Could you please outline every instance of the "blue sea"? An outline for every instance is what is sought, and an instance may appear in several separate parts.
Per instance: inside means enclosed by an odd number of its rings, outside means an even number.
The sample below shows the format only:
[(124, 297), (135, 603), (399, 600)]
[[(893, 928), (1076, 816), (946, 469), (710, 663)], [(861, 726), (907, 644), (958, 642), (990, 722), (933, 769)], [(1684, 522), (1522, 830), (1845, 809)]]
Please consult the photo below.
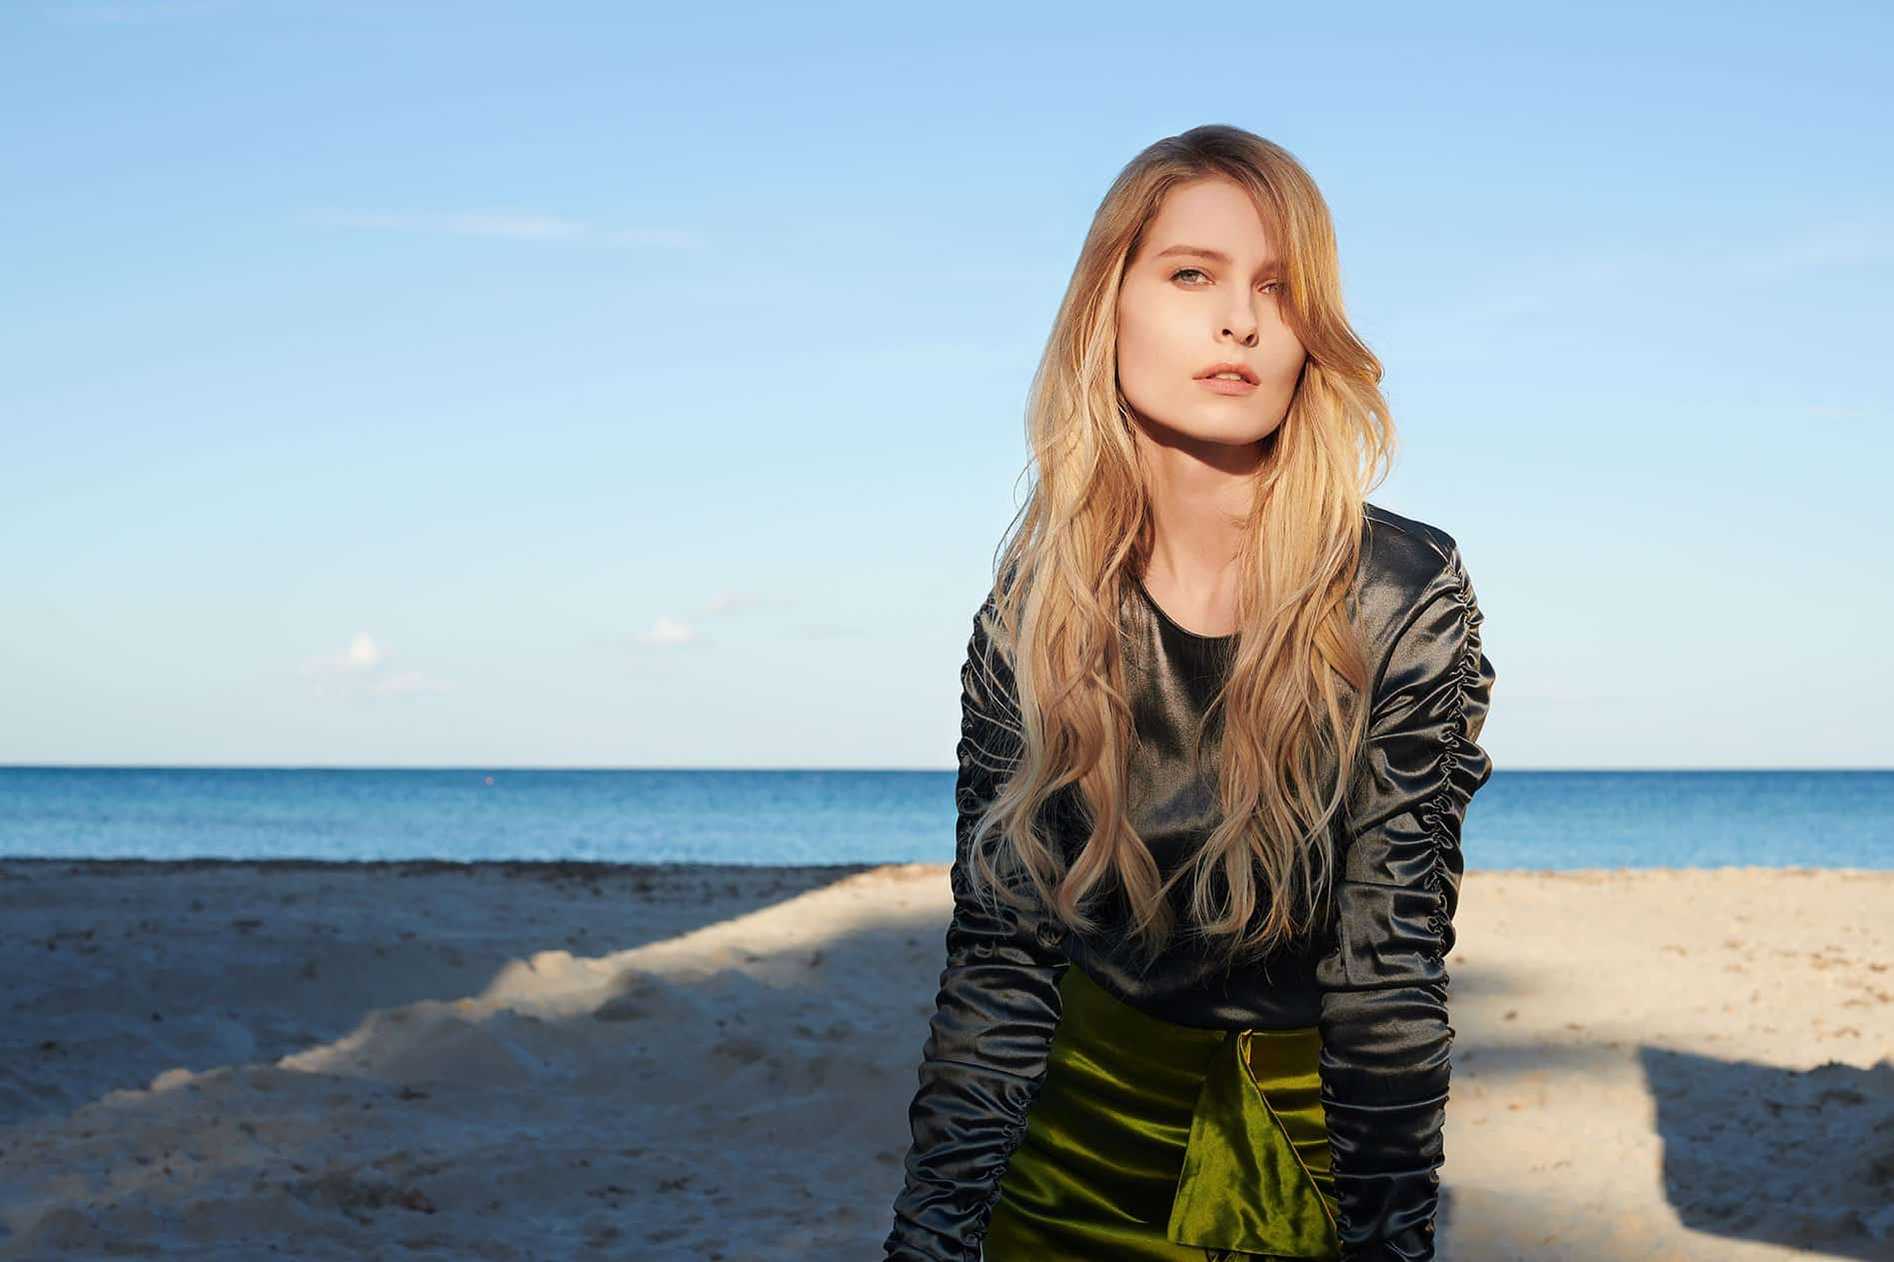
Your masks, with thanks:
[[(0, 766), (0, 857), (183, 859), (472, 860), (562, 860), (796, 865), (950, 861), (953, 853), (953, 775), (950, 771), (132, 768)], [(1462, 837), (1470, 869), (1759, 866), (1894, 868), (1894, 770), (1682, 771), (1501, 771), (1475, 796)]]

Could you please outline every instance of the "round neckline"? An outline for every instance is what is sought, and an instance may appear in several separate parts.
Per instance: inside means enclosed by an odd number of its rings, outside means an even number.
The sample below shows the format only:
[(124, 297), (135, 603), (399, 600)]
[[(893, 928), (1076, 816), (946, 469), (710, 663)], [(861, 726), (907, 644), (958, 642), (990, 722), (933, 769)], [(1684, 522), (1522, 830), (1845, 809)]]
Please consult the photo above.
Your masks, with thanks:
[(1168, 614), (1149, 592), (1140, 577), (1134, 577), (1132, 581), (1144, 601), (1162, 622), (1188, 638), (1208, 644), (1224, 644), (1236, 639), (1236, 633), (1221, 635), (1207, 635), (1195, 632), (1185, 627)]

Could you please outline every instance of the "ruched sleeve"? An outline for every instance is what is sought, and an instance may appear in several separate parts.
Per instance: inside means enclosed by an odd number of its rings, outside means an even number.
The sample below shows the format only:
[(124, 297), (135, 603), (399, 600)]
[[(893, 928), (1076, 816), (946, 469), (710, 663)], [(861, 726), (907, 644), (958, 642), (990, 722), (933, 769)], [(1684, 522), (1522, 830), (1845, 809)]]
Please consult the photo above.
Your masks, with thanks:
[(958, 745), (956, 858), (950, 873), (954, 904), (946, 938), (946, 957), (909, 1113), (912, 1142), (904, 1158), (905, 1182), (894, 1204), (894, 1227), (884, 1244), (887, 1257), (908, 1262), (977, 1262), (1003, 1172), (1023, 1135), (1029, 1108), (1045, 1078), (1051, 1037), (1063, 1013), (1059, 979), (1068, 962), (1057, 922), (1001, 905), (997, 910), (974, 900), (966, 876), (972, 828), (980, 812), (993, 798), (1021, 744), (1010, 670), (988, 648), (986, 633), (977, 616), (962, 677), (962, 727)]
[(1345, 1262), (1422, 1262), (1436, 1258), (1434, 1236), (1453, 1030), (1448, 1021), (1448, 977), (1443, 961), (1454, 942), (1453, 920), (1463, 868), (1460, 835), (1466, 805), (1491, 774), (1492, 764), (1479, 742), (1496, 673), (1481, 647), (1481, 614), (1457, 547), (1449, 547), (1444, 564), (1399, 616), (1374, 693), (1361, 770), (1349, 797), (1349, 818), (1337, 884), (1333, 942), (1319, 962), (1322, 1097), (1340, 1208), (1339, 1233)]

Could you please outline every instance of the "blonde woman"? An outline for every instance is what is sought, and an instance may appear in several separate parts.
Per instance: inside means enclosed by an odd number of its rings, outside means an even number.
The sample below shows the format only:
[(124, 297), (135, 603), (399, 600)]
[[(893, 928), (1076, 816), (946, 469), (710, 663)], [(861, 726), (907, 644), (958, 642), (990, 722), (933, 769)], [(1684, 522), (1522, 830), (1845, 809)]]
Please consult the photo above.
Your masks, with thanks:
[(964, 670), (953, 919), (910, 1117), (912, 1140), (885, 1254), (903, 1260), (1327, 1258), (1357, 1262), (1432, 1259), (1449, 1073), (1448, 976), (1465, 807), (1492, 772), (1479, 740), (1496, 674), (1481, 646), (1481, 617), (1457, 542), (1441, 529), (1367, 503), (1395, 444), (1378, 362), (1345, 320), (1331, 216), (1309, 173), (1282, 147), (1233, 126), (1203, 126), (1153, 144), (1123, 169), (1097, 210), (1032, 388), (1028, 427), (1035, 480), (975, 619)]

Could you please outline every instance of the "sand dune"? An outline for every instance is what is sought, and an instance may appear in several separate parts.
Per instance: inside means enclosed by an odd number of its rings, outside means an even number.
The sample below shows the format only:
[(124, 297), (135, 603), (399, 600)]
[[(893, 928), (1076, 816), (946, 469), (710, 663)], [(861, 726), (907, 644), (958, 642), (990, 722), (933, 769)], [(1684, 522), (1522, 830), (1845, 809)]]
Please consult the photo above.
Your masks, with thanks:
[[(905, 1112), (940, 964), (949, 893), (941, 866), (741, 869), (687, 866), (12, 862), (0, 862), (6, 1022), (0, 1033), (0, 1258), (864, 1259), (878, 1257), (907, 1137)], [(1448, 1119), (1442, 1256), (1453, 1260), (1894, 1258), (1894, 872), (1731, 870), (1468, 875), (1452, 967), (1457, 1074)]]

